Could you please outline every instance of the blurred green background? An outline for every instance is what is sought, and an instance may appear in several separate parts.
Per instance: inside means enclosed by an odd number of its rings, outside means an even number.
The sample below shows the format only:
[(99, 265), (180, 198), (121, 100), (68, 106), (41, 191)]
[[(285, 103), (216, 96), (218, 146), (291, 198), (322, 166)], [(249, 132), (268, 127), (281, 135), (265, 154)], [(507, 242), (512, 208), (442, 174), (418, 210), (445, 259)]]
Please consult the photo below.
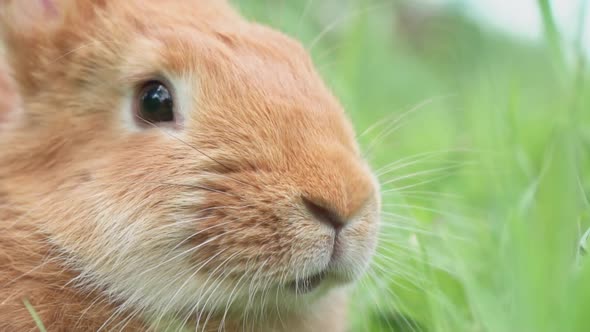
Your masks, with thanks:
[(366, 155), (379, 177), (384, 201), (380, 245), (372, 269), (354, 292), (350, 318), (353, 331), (482, 331), (499, 332), (590, 331), (590, 262), (585, 262), (583, 236), (590, 226), (590, 97), (586, 67), (587, 57), (579, 43), (586, 19), (582, 11), (572, 19), (580, 34), (567, 42), (555, 24), (553, 7), (546, 1), (532, 1), (545, 33), (538, 43), (499, 32), (470, 15), (463, 1), (451, 1), (445, 6), (433, 6), (421, 1), (343, 0), (233, 0), (247, 17), (271, 25), (298, 39), (310, 50), (317, 66), (351, 116)]

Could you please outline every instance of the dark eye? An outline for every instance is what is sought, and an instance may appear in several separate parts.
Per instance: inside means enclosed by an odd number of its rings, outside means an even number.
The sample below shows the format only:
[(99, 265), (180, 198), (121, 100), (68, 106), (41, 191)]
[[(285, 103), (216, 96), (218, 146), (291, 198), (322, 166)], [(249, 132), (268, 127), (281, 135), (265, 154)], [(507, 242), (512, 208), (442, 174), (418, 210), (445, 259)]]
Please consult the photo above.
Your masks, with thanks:
[(166, 85), (158, 81), (150, 81), (143, 86), (139, 91), (137, 105), (138, 109), (137, 112), (140, 117), (146, 121), (153, 123), (164, 122), (170, 122), (174, 121), (174, 104), (172, 95)]

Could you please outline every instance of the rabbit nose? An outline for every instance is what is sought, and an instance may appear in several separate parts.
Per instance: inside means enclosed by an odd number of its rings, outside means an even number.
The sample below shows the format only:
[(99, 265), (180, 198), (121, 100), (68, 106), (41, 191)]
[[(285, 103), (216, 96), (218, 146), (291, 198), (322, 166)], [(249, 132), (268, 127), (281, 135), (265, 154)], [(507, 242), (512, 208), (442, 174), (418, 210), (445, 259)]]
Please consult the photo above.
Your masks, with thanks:
[(312, 200), (302, 196), (303, 203), (308, 212), (313, 216), (315, 220), (319, 222), (327, 225), (334, 229), (337, 233), (346, 225), (346, 221), (340, 216), (336, 213), (330, 208), (321, 203)]

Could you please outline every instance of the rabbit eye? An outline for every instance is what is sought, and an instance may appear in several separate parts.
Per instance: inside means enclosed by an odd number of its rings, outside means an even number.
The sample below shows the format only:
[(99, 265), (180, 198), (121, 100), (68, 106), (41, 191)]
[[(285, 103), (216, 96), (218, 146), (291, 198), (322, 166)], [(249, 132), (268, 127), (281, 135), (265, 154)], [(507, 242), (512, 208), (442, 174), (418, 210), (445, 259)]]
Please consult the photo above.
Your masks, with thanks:
[(170, 122), (174, 121), (174, 104), (172, 95), (167, 87), (162, 82), (156, 81), (150, 81), (143, 86), (139, 91), (137, 103), (137, 113), (142, 119), (152, 123), (166, 122)]

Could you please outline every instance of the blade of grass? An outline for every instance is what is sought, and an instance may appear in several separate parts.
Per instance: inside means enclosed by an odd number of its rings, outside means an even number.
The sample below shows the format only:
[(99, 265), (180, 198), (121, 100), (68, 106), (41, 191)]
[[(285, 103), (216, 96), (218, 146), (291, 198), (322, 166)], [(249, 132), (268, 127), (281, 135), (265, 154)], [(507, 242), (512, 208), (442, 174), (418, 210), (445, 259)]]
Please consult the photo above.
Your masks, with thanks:
[(47, 331), (43, 324), (41, 319), (34, 308), (28, 300), (29, 299), (24, 299), (23, 302), (25, 306), (26, 307), (38, 328), (40, 332), (47, 332)]
[(554, 55), (556, 62), (558, 66), (558, 69), (563, 68), (563, 55), (561, 47), (561, 38), (554, 18), (552, 9), (549, 0), (538, 0), (538, 8), (540, 12), (542, 20), (544, 32), (550, 48)]

